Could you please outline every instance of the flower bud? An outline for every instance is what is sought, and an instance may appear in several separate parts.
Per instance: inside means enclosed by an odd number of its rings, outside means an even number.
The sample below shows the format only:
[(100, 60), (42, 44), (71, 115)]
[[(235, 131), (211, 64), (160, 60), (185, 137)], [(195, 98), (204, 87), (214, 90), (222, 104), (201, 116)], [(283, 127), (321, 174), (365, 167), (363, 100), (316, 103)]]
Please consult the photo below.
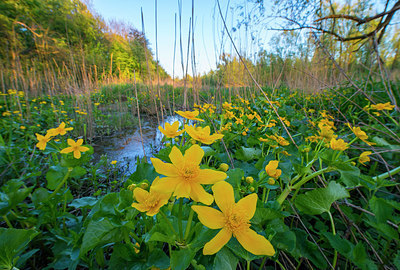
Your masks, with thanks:
[(171, 143), (166, 143), (165, 145), (166, 147), (170, 147), (171, 145)]
[(252, 184), (254, 181), (253, 177), (249, 176), (247, 177), (246, 178), (246, 182), (250, 184)]
[(255, 189), (252, 185), (249, 189), (250, 192), (254, 192), (255, 190)]
[(267, 183), (270, 185), (274, 185), (275, 183), (275, 179), (271, 177), (272, 178), (269, 178)]
[(140, 185), (141, 188), (143, 189), (147, 189), (149, 186), (150, 185), (146, 182), (142, 182)]
[(219, 170), (224, 172), (228, 171), (229, 167), (229, 165), (225, 163), (221, 163), (219, 167)]
[(136, 188), (136, 184), (132, 183), (134, 184), (132, 184), (127, 187), (129, 191), (130, 190), (132, 191)]

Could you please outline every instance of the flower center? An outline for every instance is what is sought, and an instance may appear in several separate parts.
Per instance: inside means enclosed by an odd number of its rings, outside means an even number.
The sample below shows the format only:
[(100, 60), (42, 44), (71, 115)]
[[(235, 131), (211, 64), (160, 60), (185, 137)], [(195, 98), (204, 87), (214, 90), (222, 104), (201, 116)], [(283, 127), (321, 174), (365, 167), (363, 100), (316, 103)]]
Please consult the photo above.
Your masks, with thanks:
[(180, 170), (179, 174), (185, 181), (189, 181), (198, 176), (199, 170), (199, 166), (194, 164), (187, 164)]
[(159, 202), (159, 198), (158, 198), (155, 196), (148, 196), (150, 197), (146, 198), (145, 203), (146, 206), (150, 208), (151, 208), (155, 207), (158, 203)]
[(233, 205), (225, 214), (225, 227), (226, 227), (233, 233), (235, 233), (241, 231), (241, 230), (249, 228), (250, 226), (249, 220), (245, 217), (245, 213), (244, 209), (241, 208), (236, 205)]

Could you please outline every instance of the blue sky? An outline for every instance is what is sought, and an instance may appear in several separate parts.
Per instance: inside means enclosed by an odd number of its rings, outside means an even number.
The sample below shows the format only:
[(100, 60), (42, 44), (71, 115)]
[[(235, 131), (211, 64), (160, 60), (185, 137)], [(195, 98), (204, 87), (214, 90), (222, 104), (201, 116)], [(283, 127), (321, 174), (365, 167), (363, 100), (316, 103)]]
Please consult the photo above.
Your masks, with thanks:
[[(194, 0), (195, 46), (196, 70), (201, 74), (216, 68), (216, 62), (221, 51), (232, 52), (232, 48), (226, 36), (221, 40), (221, 34), (223, 27), (218, 11), (215, 0)], [(155, 22), (155, 0), (91, 0), (91, 7), (107, 21), (113, 19), (126, 22), (141, 30), (141, 8), (143, 9), (146, 38), (150, 41), (152, 50), (155, 56), (156, 47)], [(173, 71), (173, 61), (175, 26), (175, 13), (177, 18), (177, 32), (175, 64), (175, 76), (182, 77), (182, 71), (180, 50), (179, 43), (179, 28), (178, 21), (179, 15), (178, 0), (157, 0), (158, 34), (158, 57), (161, 64), (172, 77)], [(185, 66), (187, 51), (189, 22), (192, 10), (192, 1), (188, 0), (182, 0), (182, 44)], [(236, 7), (239, 1), (220, 0), (221, 7), (224, 13), (229, 2), (227, 23), (229, 28), (234, 24), (236, 19), (232, 17), (232, 8)], [(244, 34), (240, 34), (238, 30), (235, 34), (238, 46), (249, 48), (248, 43), (244, 42)], [(190, 60), (189, 58), (189, 74), (192, 74)]]

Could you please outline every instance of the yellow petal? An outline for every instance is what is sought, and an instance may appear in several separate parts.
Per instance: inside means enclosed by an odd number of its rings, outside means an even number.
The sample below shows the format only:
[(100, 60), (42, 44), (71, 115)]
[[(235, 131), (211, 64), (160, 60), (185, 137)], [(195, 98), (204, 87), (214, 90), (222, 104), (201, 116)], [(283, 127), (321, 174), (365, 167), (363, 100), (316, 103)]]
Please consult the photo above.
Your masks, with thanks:
[(272, 256), (276, 253), (273, 247), (269, 241), (263, 236), (258, 234), (254, 231), (249, 228), (249, 229), (241, 231), (236, 233), (235, 236), (241, 245), (247, 250), (255, 255), (263, 255)]
[(187, 150), (186, 150), (184, 158), (185, 160), (195, 164), (200, 164), (202, 159), (204, 155), (204, 151), (198, 144), (192, 146)]
[(207, 193), (201, 185), (197, 183), (193, 183), (191, 186), (191, 189), (190, 196), (194, 201), (203, 203), (204, 204), (209, 205), (213, 203), (214, 199), (214, 198), (211, 194)]
[(151, 158), (151, 161), (157, 173), (167, 176), (177, 176), (178, 174), (177, 170), (174, 165), (169, 163), (165, 163), (159, 159), (155, 158)]
[(214, 184), (227, 178), (227, 174), (223, 172), (210, 169), (203, 169), (201, 170), (200, 170), (199, 174), (196, 179), (198, 183), (203, 184)]
[(223, 227), (224, 227), (225, 221), (223, 213), (213, 208), (206, 206), (201, 206), (196, 205), (192, 206), (192, 208), (198, 215), (198, 217), (201, 223), (205, 226), (211, 229), (219, 229)]
[(137, 209), (137, 210), (141, 212), (145, 212), (149, 210), (149, 208), (143, 204), (134, 203), (133, 202), (131, 206)]
[(67, 141), (68, 145), (72, 146), (75, 145), (75, 141), (71, 139), (67, 139)]
[(205, 245), (203, 249), (203, 254), (206, 255), (211, 255), (217, 253), (224, 245), (228, 243), (228, 242), (232, 236), (232, 234), (228, 229), (224, 228), (216, 235), (216, 236), (207, 243)]
[(81, 152), (78, 150), (74, 150), (73, 152), (74, 158), (79, 159), (80, 159), (81, 155)]
[(235, 204), (234, 198), (234, 194), (232, 186), (228, 183), (224, 181), (221, 181), (213, 185), (212, 189), (214, 194), (215, 201), (218, 206), (223, 213), (226, 213), (231, 207), (231, 206)]
[(88, 151), (89, 149), (89, 148), (84, 146), (80, 146), (79, 149), (79, 151), (84, 152)]
[(184, 158), (180, 150), (175, 146), (172, 149), (170, 155), (169, 153), (169, 157), (173, 165), (174, 164), (176, 166), (184, 163)]
[(191, 189), (191, 185), (185, 181), (180, 181), (177, 185), (175, 190), (174, 192), (174, 196), (176, 196), (178, 198), (182, 197), (189, 198), (190, 196)]
[(148, 191), (145, 190), (141, 188), (135, 188), (133, 192), (135, 199), (137, 202), (141, 203), (145, 201), (149, 194)]
[(78, 144), (78, 146), (82, 145), (83, 141), (83, 139), (78, 139), (76, 143), (77, 146)]
[(254, 215), (256, 210), (257, 201), (258, 197), (256, 193), (254, 193), (245, 197), (238, 201), (236, 205), (242, 207), (240, 208), (247, 210), (244, 212), (245, 214), (249, 221)]
[(165, 193), (170, 193), (174, 192), (177, 186), (181, 181), (180, 182), (180, 178), (174, 177), (164, 177), (166, 178), (161, 178), (157, 183), (152, 185), (152, 189), (158, 192)]
[(73, 149), (75, 148), (69, 147), (63, 149), (59, 152), (62, 153), (69, 153), (75, 150)]

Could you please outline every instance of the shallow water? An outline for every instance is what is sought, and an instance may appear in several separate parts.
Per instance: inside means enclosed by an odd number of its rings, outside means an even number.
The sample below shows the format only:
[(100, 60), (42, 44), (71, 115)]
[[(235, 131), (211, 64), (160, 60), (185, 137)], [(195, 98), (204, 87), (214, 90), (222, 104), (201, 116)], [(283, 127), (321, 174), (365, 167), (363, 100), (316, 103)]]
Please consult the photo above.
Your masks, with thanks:
[[(124, 166), (127, 171), (133, 173), (136, 167), (136, 158), (143, 158), (145, 154), (148, 160), (161, 148), (163, 135), (158, 129), (157, 119), (150, 117), (141, 117), (143, 140), (144, 148), (142, 145), (139, 126), (134, 127), (130, 129), (114, 133), (113, 135), (107, 137), (103, 137), (101, 141), (97, 141), (93, 146), (95, 159), (99, 159), (101, 155), (107, 155), (109, 161), (116, 160), (120, 167)], [(182, 121), (179, 116), (169, 116), (164, 119), (164, 121), (161, 125), (163, 128), (166, 122), (171, 124), (176, 121)]]

